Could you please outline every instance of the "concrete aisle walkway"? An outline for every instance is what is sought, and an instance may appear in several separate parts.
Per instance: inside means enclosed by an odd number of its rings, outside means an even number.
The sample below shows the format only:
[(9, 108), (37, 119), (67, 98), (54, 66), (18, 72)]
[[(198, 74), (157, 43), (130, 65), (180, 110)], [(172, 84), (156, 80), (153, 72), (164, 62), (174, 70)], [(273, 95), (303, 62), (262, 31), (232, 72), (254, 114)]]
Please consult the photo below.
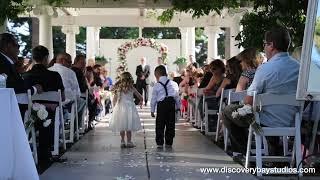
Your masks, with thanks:
[[(215, 145), (207, 138), (201, 134), (187, 123), (180, 121), (176, 126), (176, 135), (172, 150), (157, 150), (155, 142), (155, 120), (150, 117), (150, 108), (143, 108), (139, 113), (145, 128), (145, 134), (143, 130), (134, 134), (134, 141), (137, 147), (130, 149), (120, 149), (120, 138), (118, 134), (114, 134), (107, 128), (108, 124), (106, 120), (98, 124), (95, 130), (88, 133), (67, 152), (62, 156), (69, 160), (64, 163), (55, 163), (46, 171), (41, 176), (41, 180), (111, 180), (115, 179), (120, 180), (126, 179), (147, 180), (150, 173), (150, 180), (163, 180), (186, 179), (198, 180), (203, 179), (207, 180), (214, 179), (231, 179), (244, 180), (257, 179), (253, 176), (248, 174), (220, 174), (216, 173), (206, 174), (200, 172), (200, 168), (207, 167), (242, 167), (233, 162), (231, 158)], [(146, 137), (146, 143), (147, 151), (144, 147), (144, 137)]]

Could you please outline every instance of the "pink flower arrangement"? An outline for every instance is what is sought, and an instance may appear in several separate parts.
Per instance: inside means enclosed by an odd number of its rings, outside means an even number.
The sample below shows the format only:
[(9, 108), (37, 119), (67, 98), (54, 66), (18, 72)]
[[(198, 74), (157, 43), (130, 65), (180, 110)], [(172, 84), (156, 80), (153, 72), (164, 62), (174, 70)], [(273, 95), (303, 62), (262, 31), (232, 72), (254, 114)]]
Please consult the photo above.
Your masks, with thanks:
[(145, 46), (150, 47), (154, 49), (160, 53), (162, 58), (166, 61), (168, 52), (168, 48), (165, 44), (161, 43), (161, 44), (156, 42), (154, 39), (144, 38), (139, 38), (131, 42), (127, 42), (120, 46), (117, 51), (118, 53), (119, 58), (121, 66), (124, 66), (125, 69), (127, 69), (126, 64), (126, 55), (131, 49), (136, 48), (141, 46)]

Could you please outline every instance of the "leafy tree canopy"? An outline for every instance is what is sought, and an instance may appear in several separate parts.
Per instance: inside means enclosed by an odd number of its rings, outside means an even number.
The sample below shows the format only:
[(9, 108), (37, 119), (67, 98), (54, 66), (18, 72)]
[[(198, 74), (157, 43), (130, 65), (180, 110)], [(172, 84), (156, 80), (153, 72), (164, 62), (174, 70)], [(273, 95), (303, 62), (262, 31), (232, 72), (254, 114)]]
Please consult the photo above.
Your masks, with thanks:
[(180, 39), (181, 37), (180, 31), (179, 28), (173, 27), (158, 27), (156, 28), (143, 28), (142, 31), (143, 37), (147, 38), (162, 39)]
[(253, 12), (245, 14), (240, 23), (243, 27), (243, 31), (238, 34), (235, 39), (239, 41), (239, 46), (248, 47), (256, 47), (262, 49), (262, 41), (264, 37), (264, 32), (274, 26), (283, 26), (288, 29), (292, 37), (292, 47), (301, 46), (303, 38), (304, 28), (306, 17), (306, 12), (308, 0), (240, 0), (227, 0), (223, 1), (217, 0), (171, 0), (173, 7), (164, 11), (158, 19), (162, 24), (170, 22), (176, 12), (186, 12), (191, 13), (193, 17), (197, 18), (205, 15), (209, 15), (210, 12), (215, 12), (219, 14), (223, 8), (236, 8), (250, 4), (253, 6)]
[(254, 0), (254, 11), (250, 13), (245, 14), (240, 22), (241, 25), (243, 25), (243, 30), (235, 37), (239, 42), (239, 46), (248, 47), (254, 47), (258, 48), (262, 50), (263, 48), (262, 42), (264, 37), (264, 33), (272, 27), (279, 26), (286, 27), (289, 31), (292, 38), (292, 48), (297, 47), (302, 45), (303, 39), (306, 16), (307, 2), (308, 1), (302, 0), (293, 1), (289, 0), (275, 0), (271, 1), (259, 0)]

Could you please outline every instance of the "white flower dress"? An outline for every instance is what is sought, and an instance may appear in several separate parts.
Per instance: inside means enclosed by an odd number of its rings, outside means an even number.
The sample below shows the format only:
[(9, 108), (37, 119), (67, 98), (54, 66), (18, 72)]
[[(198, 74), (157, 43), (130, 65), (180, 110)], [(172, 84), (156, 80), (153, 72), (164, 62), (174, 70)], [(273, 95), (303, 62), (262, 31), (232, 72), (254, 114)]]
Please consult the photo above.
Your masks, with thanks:
[(128, 131), (137, 131), (141, 129), (141, 124), (139, 115), (134, 102), (133, 90), (129, 90), (127, 93), (121, 92), (119, 97), (119, 94), (118, 97), (116, 104), (113, 108), (113, 111), (109, 126), (112, 130), (113, 132)]

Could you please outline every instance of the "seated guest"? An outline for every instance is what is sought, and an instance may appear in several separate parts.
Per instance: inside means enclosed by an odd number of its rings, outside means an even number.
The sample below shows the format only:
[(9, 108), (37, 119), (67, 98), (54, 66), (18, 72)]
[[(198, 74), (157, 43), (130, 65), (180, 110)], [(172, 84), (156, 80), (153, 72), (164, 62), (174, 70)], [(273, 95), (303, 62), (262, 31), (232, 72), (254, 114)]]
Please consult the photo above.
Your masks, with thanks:
[(242, 91), (248, 89), (248, 88), (251, 84), (254, 78), (255, 73), (258, 65), (258, 55), (259, 57), (257, 50), (254, 48), (248, 48), (243, 51), (236, 56), (239, 60), (241, 65), (242, 71), (241, 75), (236, 88), (236, 92)]
[[(111, 77), (108, 76), (108, 72), (106, 68), (105, 67), (101, 67), (101, 72), (100, 77), (103, 83), (103, 89), (101, 89), (107, 91), (111, 90), (112, 86), (112, 82), (113, 84)], [(110, 98), (106, 98), (104, 104), (105, 102), (105, 114), (106, 114), (110, 113), (111, 105), (111, 100)]]
[(196, 87), (199, 87), (204, 76), (204, 73), (202, 69), (200, 68), (198, 68), (194, 74), (195, 78), (195, 83)]
[(93, 93), (93, 89), (90, 86), (91, 83), (92, 85), (94, 81), (93, 68), (90, 66), (89, 65), (86, 69), (85, 76), (88, 87), (90, 87), (89, 90), (88, 97), (89, 95), (88, 100), (89, 101), (88, 104), (89, 116), (89, 120), (88, 124), (89, 124), (88, 130), (92, 130), (94, 127), (94, 121), (97, 113), (97, 109), (98, 103), (97, 98), (96, 100)]
[(225, 65), (224, 64), (221, 60), (217, 59), (217, 60), (212, 61), (209, 66), (210, 70), (213, 75), (210, 80), (207, 86), (203, 90), (205, 94), (216, 94), (216, 93), (222, 82), (224, 78), (225, 69)]
[(48, 69), (59, 73), (62, 79), (63, 84), (65, 88), (65, 94), (66, 98), (73, 100), (75, 97), (80, 97), (81, 94), (77, 79), (76, 74), (70, 69), (66, 67), (68, 64), (68, 57), (67, 53), (61, 53), (57, 55), (56, 62), (53, 66)]
[(216, 97), (220, 97), (222, 90), (222, 88), (227, 89), (231, 89), (236, 88), (238, 82), (242, 71), (241, 67), (240, 62), (236, 57), (233, 57), (227, 61), (226, 66), (226, 76), (223, 80), (221, 85), (217, 91), (216, 93)]
[(86, 101), (81, 98), (80, 99), (81, 94), (78, 81), (75, 72), (67, 67), (71, 62), (71, 56), (66, 53), (61, 53), (57, 55), (56, 62), (53, 66), (48, 69), (59, 73), (62, 79), (63, 84), (65, 88), (65, 93), (66, 99), (74, 100), (76, 97), (77, 101), (78, 113), (82, 114), (83, 109), (84, 111), (85, 102)]
[(173, 82), (174, 81), (179, 85), (183, 80), (184, 75), (185, 71), (185, 69), (180, 72), (180, 76), (176, 76), (173, 78)]
[[(42, 89), (41, 85), (37, 84), (32, 85), (25, 82), (21, 76), (17, 71), (15, 65), (18, 59), (19, 49), (19, 45), (17, 41), (13, 35), (8, 33), (3, 33), (1, 34), (0, 35), (0, 74), (4, 73), (5, 74), (7, 75), (6, 86), (8, 88), (13, 88), (16, 94), (25, 93), (27, 93), (27, 90), (30, 89), (32, 94), (38, 93), (42, 93)], [(27, 105), (23, 104), (19, 104), (19, 108), (21, 113), (21, 116), (24, 117), (25, 111), (28, 109)], [(27, 102), (26, 98), (18, 96), (17, 97), (18, 102), (25, 101), (24, 103), (28, 103)]]
[[(59, 73), (47, 70), (49, 52), (47, 48), (43, 46), (36, 46), (32, 51), (32, 57), (35, 64), (34, 65), (31, 70), (23, 74), (24, 79), (31, 85), (40, 84), (43, 88), (43, 92), (52, 91), (56, 91), (61, 90), (64, 99), (64, 88), (61, 77), (60, 77)], [(44, 170), (50, 165), (51, 151), (51, 147), (53, 144), (54, 125), (53, 121), (48, 127), (44, 127), (41, 123), (36, 125), (36, 129), (39, 130), (39, 150), (38, 154), (40, 171)], [(54, 119), (55, 109), (56, 105), (48, 104), (46, 103), (47, 110), (49, 114), (49, 119)]]
[(56, 57), (55, 57), (51, 60), (50, 61), (48, 65), (48, 68), (52, 67), (56, 62)]
[[(265, 32), (264, 49), (269, 63), (262, 64), (257, 70), (252, 83), (247, 91), (247, 95), (244, 100), (244, 103), (252, 105), (253, 101), (253, 93), (255, 92), (258, 94), (266, 93), (279, 94), (296, 94), (299, 70), (299, 63), (291, 57), (289, 55), (287, 51), (289, 47), (291, 39), (287, 30), (283, 28), (278, 28)], [(249, 124), (243, 123), (237, 120), (233, 119), (231, 115), (234, 110), (238, 108), (236, 105), (230, 105), (225, 108), (223, 112), (223, 120), (224, 124), (230, 133), (231, 147), (234, 157), (246, 153), (247, 139)], [(261, 126), (274, 127), (288, 127), (294, 125), (294, 115), (297, 107), (285, 105), (271, 105), (273, 106), (264, 107), (262, 111), (259, 113)], [(278, 154), (282, 149), (278, 147), (278, 137), (267, 137), (269, 152), (270, 155)]]
[(34, 62), (34, 64), (30, 71), (27, 72), (23, 74), (23, 77), (27, 83), (34, 85), (35, 84), (40, 84), (42, 87), (44, 92), (61, 90), (62, 96), (63, 101), (64, 99), (64, 88), (63, 84), (62, 79), (59, 73), (52, 71), (51, 71), (47, 69), (49, 52), (47, 48), (43, 46), (36, 46), (32, 51), (32, 58)]
[(85, 93), (88, 88), (87, 82), (85, 77), (84, 73), (86, 69), (86, 59), (85, 55), (81, 54), (78, 55), (77, 54), (74, 60), (74, 63), (71, 68), (75, 73), (78, 81), (78, 83), (80, 90), (81, 93)]
[(212, 74), (210, 70), (209, 65), (205, 65), (203, 68), (204, 76), (201, 81), (199, 86), (197, 87), (200, 88), (204, 88), (209, 84), (211, 77), (212, 79)]
[[(224, 64), (221, 60), (217, 59), (217, 60), (212, 61), (209, 66), (211, 73), (213, 74), (207, 86), (203, 89), (203, 93), (207, 95), (215, 95), (221, 84), (224, 78), (225, 69), (225, 65)], [(209, 110), (210, 109), (214, 108), (217, 109), (218, 104), (218, 100), (215, 98), (213, 98), (209, 100), (211, 101), (207, 101), (208, 105)], [(203, 104), (203, 97), (201, 97), (199, 103), (199, 109), (201, 117), (202, 119), (203, 117), (203, 108), (202, 110)]]
[(90, 85), (93, 86), (95, 85), (101, 87), (103, 86), (103, 83), (100, 77), (101, 65), (97, 64), (93, 66), (93, 70), (94, 80), (92, 84)]

